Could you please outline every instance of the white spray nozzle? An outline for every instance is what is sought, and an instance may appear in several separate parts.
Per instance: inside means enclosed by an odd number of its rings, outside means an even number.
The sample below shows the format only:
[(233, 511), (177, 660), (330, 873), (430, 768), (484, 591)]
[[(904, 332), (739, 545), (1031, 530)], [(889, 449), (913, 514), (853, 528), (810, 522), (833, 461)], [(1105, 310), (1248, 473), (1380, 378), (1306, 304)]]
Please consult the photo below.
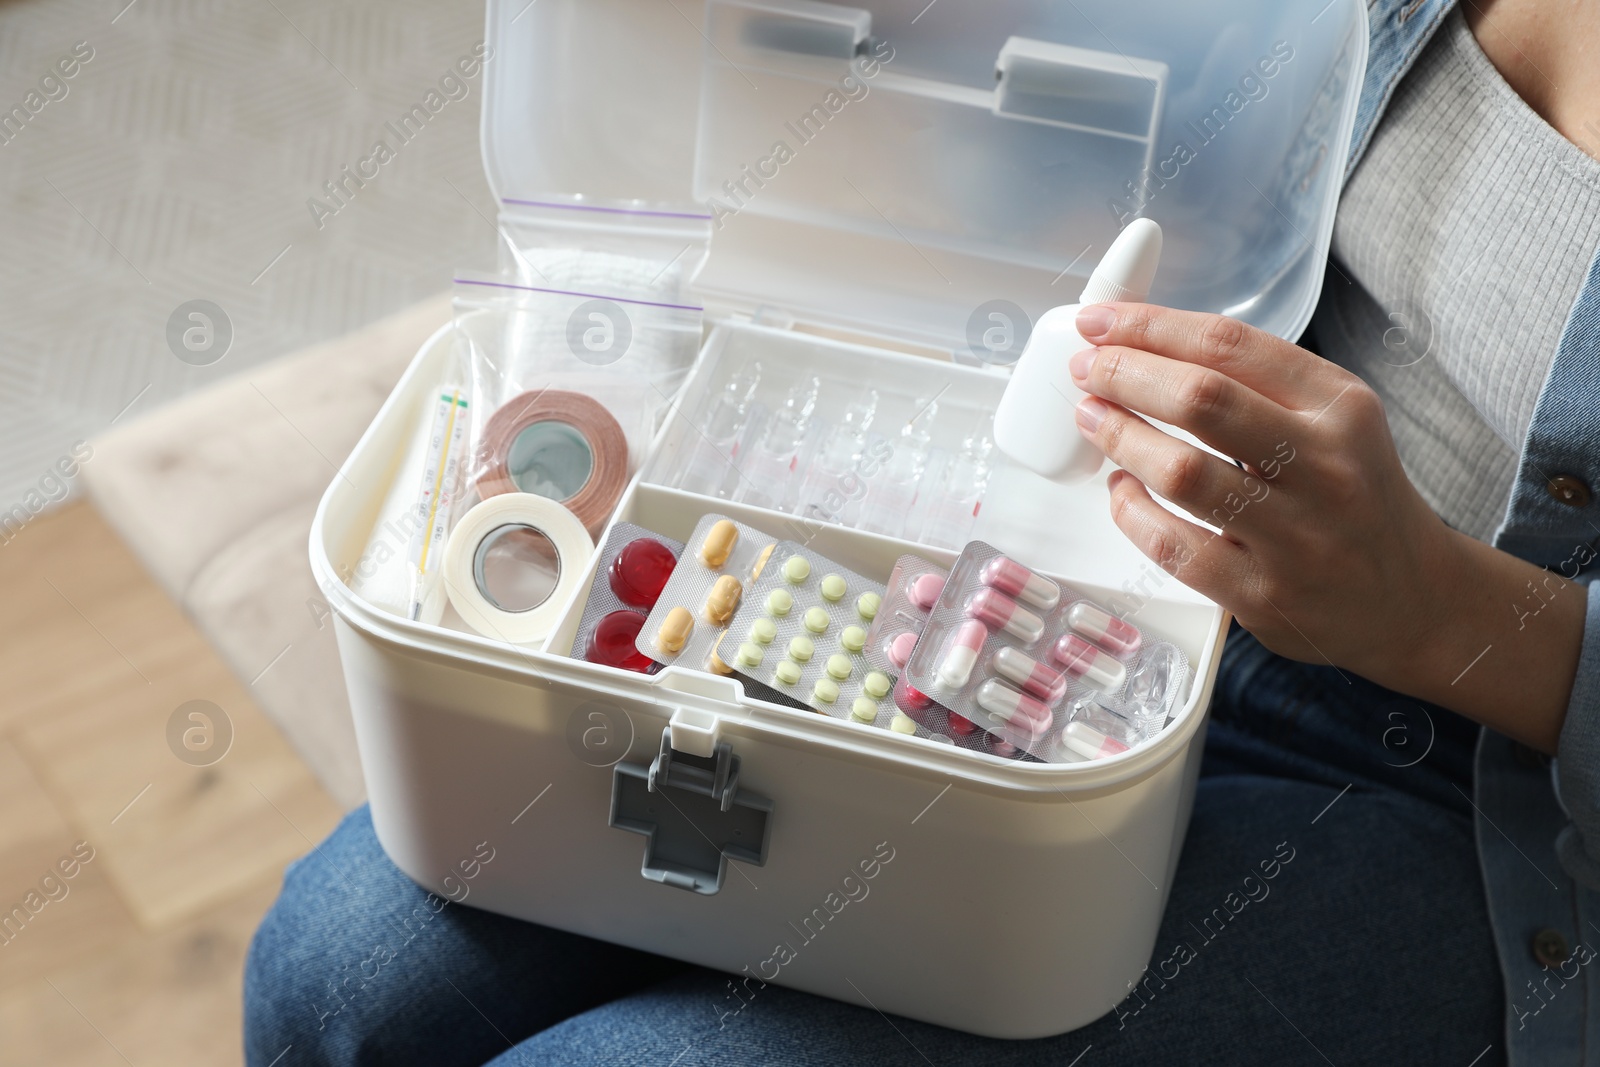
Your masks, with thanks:
[(995, 444), (1011, 459), (1042, 476), (1065, 484), (1091, 477), (1103, 463), (1104, 456), (1079, 433), (1071, 410), (1085, 395), (1070, 375), (1071, 356), (1091, 345), (1077, 332), (1076, 317), (1082, 305), (1114, 301), (1144, 302), (1148, 297), (1162, 249), (1162, 229), (1151, 219), (1135, 219), (1122, 230), (1093, 271), (1078, 304), (1055, 307), (1039, 316), (995, 413)]
[(1119, 301), (1142, 302), (1147, 300), (1162, 251), (1162, 230), (1152, 219), (1138, 218), (1129, 223), (1115, 239), (1090, 276), (1079, 302), (1083, 305)]

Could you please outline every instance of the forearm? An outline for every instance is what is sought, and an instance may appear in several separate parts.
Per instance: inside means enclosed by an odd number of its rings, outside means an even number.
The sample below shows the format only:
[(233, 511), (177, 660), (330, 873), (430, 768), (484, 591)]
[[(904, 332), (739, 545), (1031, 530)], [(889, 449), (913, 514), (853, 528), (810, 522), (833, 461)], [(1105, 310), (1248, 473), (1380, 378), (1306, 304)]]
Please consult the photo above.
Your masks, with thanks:
[(1554, 755), (1571, 696), (1584, 635), (1587, 591), (1581, 586), (1474, 539), (1452, 532), (1449, 550), (1437, 560), (1438, 572), (1431, 587), (1441, 590), (1425, 627), (1387, 643), (1389, 647), (1375, 655), (1371, 670), (1355, 669), (1382, 685), (1454, 711), (1544, 753)]

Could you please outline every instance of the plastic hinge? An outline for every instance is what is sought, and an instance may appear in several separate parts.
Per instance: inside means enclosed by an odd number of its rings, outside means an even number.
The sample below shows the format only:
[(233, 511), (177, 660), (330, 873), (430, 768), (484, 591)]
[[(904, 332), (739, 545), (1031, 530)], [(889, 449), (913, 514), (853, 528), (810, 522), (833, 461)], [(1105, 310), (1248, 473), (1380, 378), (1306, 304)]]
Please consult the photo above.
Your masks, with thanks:
[[(660, 752), (650, 766), (647, 778), (648, 790), (654, 792), (667, 786), (688, 790), (706, 795), (717, 801), (722, 812), (730, 810), (737, 790), (739, 760), (732, 752), (731, 745), (725, 742), (717, 744), (713, 756), (708, 759), (685, 753), (676, 753), (671, 743), (671, 726), (663, 730)], [(710, 761), (711, 767), (703, 766)]]
[(998, 115), (1061, 126), (1139, 142), (1151, 142), (1159, 125), (1168, 66), (1157, 61), (1014, 36), (1008, 40), (997, 57), (994, 111)]
[(865, 51), (871, 32), (872, 14), (865, 9), (810, 0), (790, 0), (781, 9), (765, 3), (750, 3), (746, 0), (725, 0), (712, 6), (738, 13), (739, 43), (747, 48), (787, 54), (848, 60)]
[(759, 867), (765, 865), (772, 800), (739, 788), (740, 759), (726, 741), (717, 744), (711, 757), (697, 756), (673, 749), (671, 725), (663, 730), (659, 752), (648, 766), (623, 762), (613, 767), (613, 789), (609, 825), (648, 837), (641, 872), (644, 878), (707, 895), (719, 892), (725, 877), (727, 859), (737, 859)]

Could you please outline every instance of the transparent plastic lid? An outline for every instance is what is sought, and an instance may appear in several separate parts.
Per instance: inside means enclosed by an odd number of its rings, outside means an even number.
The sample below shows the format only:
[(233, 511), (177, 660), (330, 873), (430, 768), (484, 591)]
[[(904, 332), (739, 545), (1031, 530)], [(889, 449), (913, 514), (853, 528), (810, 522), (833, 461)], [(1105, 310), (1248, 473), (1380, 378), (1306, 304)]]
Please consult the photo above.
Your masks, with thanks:
[(490, 0), (483, 145), (487, 174), (508, 215), (534, 210), (622, 232), (666, 219), (711, 226), (711, 252), (697, 286), (709, 299), (961, 350), (980, 309), (998, 299), (1013, 302), (1031, 316), (1076, 299), (1090, 270), (1123, 224), (1142, 215), (1162, 224), (1166, 245), (1152, 301), (1233, 315), (1283, 336), (1296, 336), (1310, 318), (1320, 285), (1366, 57), (1367, 15), (1361, 0), (1214, 0), (1206, 5), (1157, 0), (879, 0), (860, 6), (779, 0)]

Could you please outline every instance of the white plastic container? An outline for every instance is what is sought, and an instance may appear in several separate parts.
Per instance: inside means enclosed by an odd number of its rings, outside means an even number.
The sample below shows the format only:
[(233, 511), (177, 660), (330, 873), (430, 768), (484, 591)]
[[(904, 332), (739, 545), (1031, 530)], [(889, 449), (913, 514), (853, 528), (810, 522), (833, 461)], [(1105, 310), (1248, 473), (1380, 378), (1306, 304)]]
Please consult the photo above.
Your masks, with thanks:
[[(1021, 764), (746, 698), (736, 681), (674, 667), (650, 678), (568, 659), (588, 580), (543, 648), (525, 649), (392, 616), (357, 599), (339, 578), (358, 562), (395, 465), (450, 344), (444, 329), (425, 346), (325, 494), (311, 535), (312, 568), (332, 605), (375, 826), (390, 858), (421, 885), (474, 906), (978, 1034), (1015, 1038), (1059, 1034), (1110, 1012), (1148, 962), (1189, 818), (1226, 615), (1146, 562), (1113, 527), (1100, 483), (1062, 488), (1015, 467), (997, 470), (973, 534), (1105, 601), (1140, 600), (1139, 625), (1184, 649), (1195, 671), (1180, 713), (1154, 742), (1093, 764)], [(966, 339), (973, 312), (1000, 295), (1034, 315), (1075, 295), (1094, 260), (1117, 223), (1105, 202), (1131, 179), (1169, 238), (1155, 300), (1234, 313), (1287, 336), (1299, 332), (1315, 302), (1366, 49), (1365, 9), (1357, 0), (1188, 6), (1147, 0), (1006, 1), (976, 7), (874, 2), (870, 10), (800, 2), (710, 3), (703, 12), (655, 0), (490, 0), (483, 136), (488, 177), (501, 199), (702, 211), (726, 174), (840, 78), (850, 57), (887, 40), (895, 57), (782, 171), (716, 227), (702, 284), (712, 328), (682, 396), (686, 414), (752, 358), (763, 362), (763, 392), (778, 396), (802, 369), (823, 378), (823, 406), (878, 387), (883, 421), (906, 420), (926, 395), (965, 415), (941, 424), (944, 437), (998, 402), (1005, 378)], [(701, 842), (662, 830), (649, 877), (645, 836), (612, 825), (614, 801), (656, 761), (664, 781), (714, 777), (718, 751), (766, 841), (719, 839), (736, 858), (705, 866)], [(687, 418), (668, 418), (616, 516), (682, 540), (709, 509), (785, 537), (793, 518), (659, 486), (693, 432)], [(1152, 180), (1182, 127), (1278, 42), (1295, 51), (1224, 129), (1158, 190)], [(809, 544), (858, 572), (882, 579), (905, 550), (950, 564), (954, 554), (825, 524)], [(714, 835), (744, 833), (709, 806), (689, 813)], [(626, 243), (626, 227), (596, 211), (595, 240)], [(1105, 56), (1108, 39), (1129, 58), (1132, 82)], [(954, 361), (904, 353), (934, 347)]]

